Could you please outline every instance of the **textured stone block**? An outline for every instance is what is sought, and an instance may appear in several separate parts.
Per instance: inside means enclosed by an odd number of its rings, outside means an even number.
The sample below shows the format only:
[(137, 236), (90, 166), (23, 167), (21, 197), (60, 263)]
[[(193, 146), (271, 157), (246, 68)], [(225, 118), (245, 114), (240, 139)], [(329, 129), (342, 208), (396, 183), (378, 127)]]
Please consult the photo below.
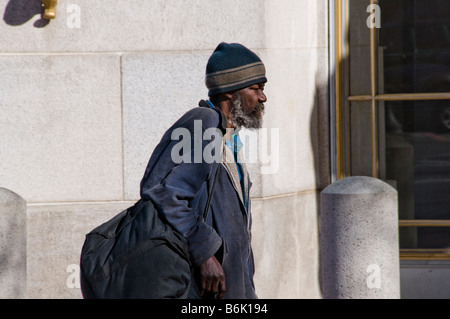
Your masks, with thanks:
[(29, 205), (27, 221), (28, 244), (27, 267), (27, 298), (44, 299), (69, 299), (82, 297), (79, 282), (79, 259), (86, 234), (96, 227), (114, 216), (133, 204), (133, 202), (113, 202), (109, 203), (96, 203), (53, 205)]
[(327, 49), (307, 48), (308, 49), (276, 50), (268, 50), (263, 52), (262, 57), (267, 66), (267, 74), (268, 80), (265, 91), (267, 96), (266, 113), (263, 126), (269, 129), (279, 129), (279, 142), (272, 145), (274, 151), (278, 150), (279, 162), (279, 168), (275, 173), (261, 175), (261, 191), (260, 196), (269, 196), (293, 192), (311, 190), (328, 185), (330, 178), (328, 157), (323, 154), (328, 154), (328, 117), (327, 80), (325, 75), (327, 68)]
[(265, 4), (266, 16), (265, 14), (266, 47), (271, 48), (314, 48), (321, 47), (323, 48), (328, 46), (328, 0), (322, 0), (311, 1), (305, 0), (298, 1), (284, 0), (279, 0), (277, 1), (266, 1)]
[(0, 168), (0, 185), (15, 190), (29, 202), (107, 200), (122, 200), (122, 158), (120, 76), (120, 57), (112, 55), (46, 55), (44, 56), (0, 56), (0, 67), (2, 74), (0, 81)]
[(58, 1), (56, 17), (48, 23), (40, 17), (40, 0), (31, 0), (25, 5), (20, 5), (20, 1), (11, 1), (5, 6), (3, 20), (0, 21), (0, 33), (2, 37), (0, 52), (49, 52), (141, 51), (156, 50), (186, 50), (213, 49), (218, 41), (242, 42), (253, 47), (262, 47), (264, 43), (264, 20), (265, 10), (260, 0), (241, 1), (237, 0), (223, 0), (219, 5), (208, 0), (131, 0), (126, 2), (117, 0), (104, 0), (90, 1), (86, 0), (68, 1)]
[(450, 275), (450, 262), (447, 260), (401, 260), (401, 295), (402, 299), (450, 299), (450, 288), (448, 284), (448, 279)]
[(319, 266), (317, 217), (318, 213), (317, 198), (318, 194), (313, 192), (261, 199), (252, 200), (253, 223), (252, 230), (252, 246), (254, 251), (255, 265), (255, 287), (259, 298), (281, 299), (321, 298), (319, 279)]
[(122, 60), (123, 86), (124, 155), (125, 199), (139, 199), (139, 184), (143, 175), (150, 156), (165, 131), (182, 115), (191, 108), (198, 107), (198, 102), (202, 99), (208, 99), (207, 91), (204, 81), (207, 60), (212, 52), (184, 52), (140, 54), (125, 55)]

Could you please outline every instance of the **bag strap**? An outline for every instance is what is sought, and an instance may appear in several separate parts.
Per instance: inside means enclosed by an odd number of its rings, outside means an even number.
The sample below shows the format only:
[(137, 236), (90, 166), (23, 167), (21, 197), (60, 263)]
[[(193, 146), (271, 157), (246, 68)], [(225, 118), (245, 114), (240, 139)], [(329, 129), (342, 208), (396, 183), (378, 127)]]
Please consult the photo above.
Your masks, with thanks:
[[(219, 116), (219, 123), (218, 127), (221, 131), (224, 136), (226, 133), (227, 125), (227, 121), (225, 116), (222, 111), (214, 106), (209, 100), (205, 101), (206, 100), (202, 100), (199, 102), (199, 106), (202, 107), (210, 108), (217, 112)], [(210, 204), (214, 191), (217, 178), (219, 169), (219, 166), (216, 170), (210, 194), (209, 194), (207, 202), (203, 216), (204, 220), (206, 221), (209, 210)]]
[(204, 214), (203, 215), (204, 221), (206, 221), (209, 210), (212, 197), (216, 184), (218, 174), (219, 170), (219, 167), (217, 167), (214, 177), (213, 183), (212, 185), (210, 194), (209, 194), (205, 208)]

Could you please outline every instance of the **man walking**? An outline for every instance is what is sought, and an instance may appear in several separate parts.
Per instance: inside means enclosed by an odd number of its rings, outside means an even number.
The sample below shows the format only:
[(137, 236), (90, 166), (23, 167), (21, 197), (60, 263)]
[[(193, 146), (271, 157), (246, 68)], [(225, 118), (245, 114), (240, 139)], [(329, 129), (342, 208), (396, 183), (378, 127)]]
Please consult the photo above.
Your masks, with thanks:
[[(234, 43), (220, 43), (208, 60), (206, 71), (206, 85), (208, 89), (209, 101), (200, 101), (199, 106), (187, 112), (166, 132), (152, 154), (141, 183), (141, 198), (152, 200), (158, 210), (171, 225), (187, 239), (191, 261), (194, 267), (188, 298), (256, 298), (255, 288), (253, 283), (254, 265), (251, 244), (251, 205), (249, 196), (251, 184), (246, 167), (242, 161), (240, 151), (242, 146), (237, 133), (241, 127), (252, 128), (261, 128), (265, 100), (264, 87), (267, 80), (264, 65), (257, 55), (242, 45)], [(203, 139), (207, 130), (220, 127), (227, 133), (216, 142), (222, 161), (212, 161), (198, 155), (204, 155), (211, 141), (202, 139), (199, 149), (199, 127)], [(190, 149), (181, 149), (176, 145), (180, 142), (176, 134), (181, 129), (191, 135)], [(217, 169), (217, 178), (207, 220), (203, 220), (203, 210)]]

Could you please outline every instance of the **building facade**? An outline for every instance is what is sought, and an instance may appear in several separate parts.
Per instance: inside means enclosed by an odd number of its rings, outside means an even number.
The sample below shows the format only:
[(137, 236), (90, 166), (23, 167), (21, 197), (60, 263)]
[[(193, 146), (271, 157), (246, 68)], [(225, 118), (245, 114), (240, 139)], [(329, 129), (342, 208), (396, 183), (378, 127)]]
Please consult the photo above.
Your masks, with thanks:
[[(268, 81), (265, 91), (268, 98), (262, 133), (256, 139), (256, 159), (249, 164), (252, 181), (253, 243), (256, 267), (255, 283), (259, 298), (321, 298), (319, 227), (320, 191), (346, 176), (366, 175), (381, 179), (396, 187), (399, 198), (401, 288), (403, 297), (448, 297), (448, 290), (438, 286), (449, 274), (445, 242), (449, 203), (445, 195), (449, 190), (449, 139), (447, 74), (437, 67), (432, 80), (443, 80), (433, 85), (420, 71), (422, 65), (448, 65), (448, 24), (445, 13), (450, 11), (445, 1), (412, 1), (292, 0), (209, 1), (205, 0), (61, 1), (56, 5), (56, 18), (43, 20), (41, 0), (2, 0), (3, 19), (0, 23), (0, 115), (0, 186), (19, 194), (26, 202), (26, 298), (81, 298), (78, 279), (79, 257), (85, 234), (98, 225), (134, 203), (139, 197), (139, 184), (149, 157), (164, 131), (181, 115), (207, 96), (204, 80), (207, 59), (219, 42), (240, 42), (258, 53), (266, 65)], [(442, 17), (432, 19), (438, 7)], [(422, 32), (435, 37), (419, 36)]]

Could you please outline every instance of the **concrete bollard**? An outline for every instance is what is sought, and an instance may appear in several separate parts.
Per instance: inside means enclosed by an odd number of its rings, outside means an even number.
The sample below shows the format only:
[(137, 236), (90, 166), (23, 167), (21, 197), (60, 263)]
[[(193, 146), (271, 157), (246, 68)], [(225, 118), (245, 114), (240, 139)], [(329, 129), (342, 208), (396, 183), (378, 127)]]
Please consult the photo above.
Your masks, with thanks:
[(0, 299), (17, 299), (26, 297), (26, 227), (26, 204), (25, 200), (15, 193), (5, 188), (0, 188)]
[(319, 226), (320, 230), (321, 268), (321, 277), (322, 297), (328, 299), (400, 299), (399, 241), (398, 243), (398, 214), (397, 191), (389, 185), (381, 180), (369, 177), (347, 177), (330, 185), (321, 192)]

